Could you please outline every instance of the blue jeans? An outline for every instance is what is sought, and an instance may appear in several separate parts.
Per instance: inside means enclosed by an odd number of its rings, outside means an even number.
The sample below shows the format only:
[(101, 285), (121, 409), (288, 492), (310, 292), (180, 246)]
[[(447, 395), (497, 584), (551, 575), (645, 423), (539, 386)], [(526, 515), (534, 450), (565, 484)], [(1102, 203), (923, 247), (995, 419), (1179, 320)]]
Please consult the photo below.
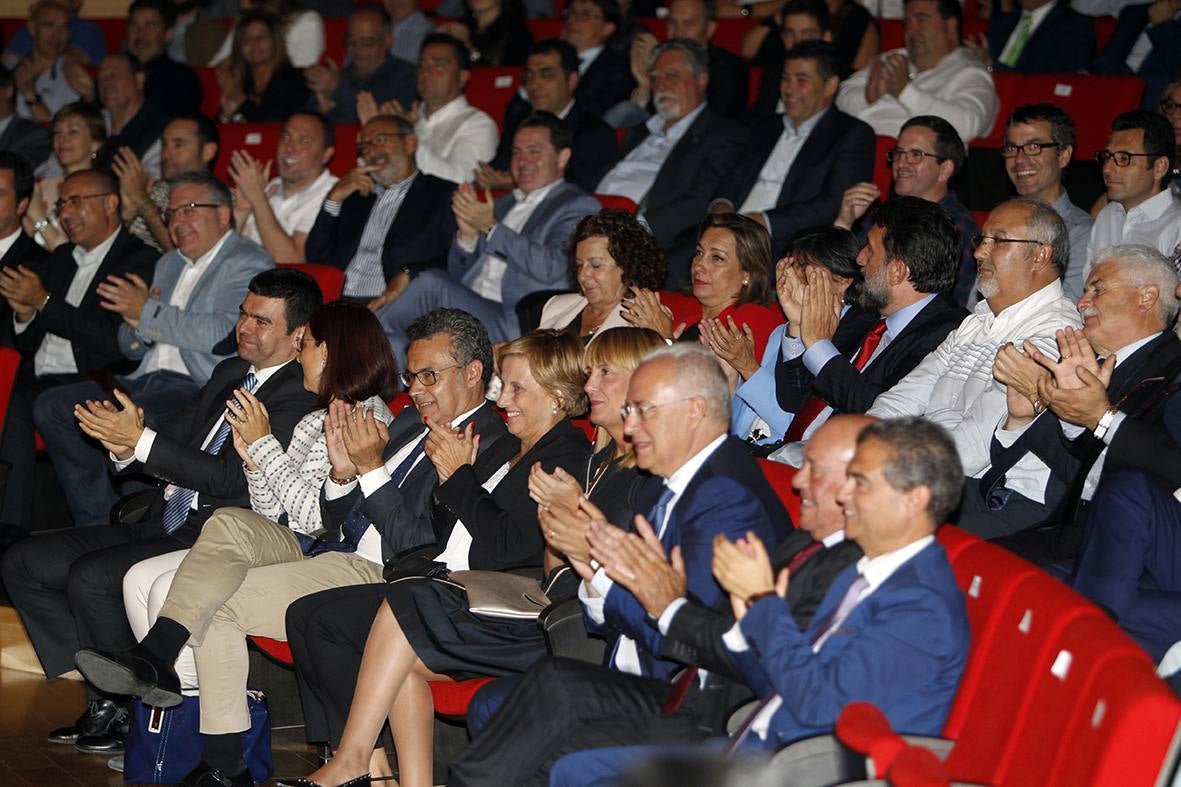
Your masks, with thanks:
[[(104, 400), (109, 396), (97, 383), (86, 381), (53, 388), (39, 395), (32, 406), (34, 422), (43, 439), (64, 493), (76, 527), (108, 524), (111, 509), (119, 498), (108, 472), (106, 452), (98, 442), (84, 434), (78, 426), (74, 414), (75, 405), (86, 400)], [(195, 398), (200, 387), (189, 377), (171, 371), (157, 371), (134, 379), (117, 378), (118, 384), (145, 412), (145, 425), (154, 427)]]

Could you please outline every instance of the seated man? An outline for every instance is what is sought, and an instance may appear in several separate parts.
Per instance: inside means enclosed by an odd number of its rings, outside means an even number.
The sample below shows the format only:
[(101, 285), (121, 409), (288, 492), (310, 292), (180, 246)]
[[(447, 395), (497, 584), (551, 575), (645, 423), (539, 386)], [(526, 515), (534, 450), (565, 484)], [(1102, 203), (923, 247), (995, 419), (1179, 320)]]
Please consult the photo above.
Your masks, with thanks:
[[(100, 170), (81, 170), (67, 176), (61, 186), (59, 216), (68, 239), (44, 260), (36, 253), (0, 270), (0, 291), (11, 314), (0, 327), (6, 340), (22, 353), (22, 364), (13, 387), (0, 444), (0, 460), (10, 465), (1, 520), (28, 529), (32, 512), (34, 453), (33, 403), (40, 393), (60, 385), (85, 380), (88, 374), (109, 372), (128, 365), (117, 341), (122, 315), (103, 307), (97, 285), (114, 276), (151, 281), (158, 254), (130, 235), (119, 222), (119, 197), (113, 178)], [(27, 163), (7, 152), (0, 155), (0, 173), (8, 172), (26, 188), (32, 182)], [(14, 214), (18, 204), (15, 199), (0, 202), (11, 206)], [(4, 163), (14, 166), (5, 171)]]
[(375, 309), (396, 299), (415, 276), (427, 269), (443, 266), (455, 234), (456, 223), (450, 204), (455, 184), (418, 171), (415, 161), (418, 139), (410, 122), (397, 116), (379, 115), (363, 125), (358, 138), (358, 151), (363, 163), (334, 185), (321, 206), (305, 244), (305, 258), (345, 269), (343, 297), (366, 301)]
[(1006, 387), (993, 378), (992, 368), (997, 351), (1003, 343), (1028, 341), (1047, 354), (1054, 346), (1056, 330), (1081, 326), (1077, 307), (1062, 294), (1060, 279), (1068, 260), (1068, 237), (1065, 225), (1054, 210), (1038, 200), (1019, 198), (1000, 204), (989, 216), (975, 252), (979, 268), (976, 289), (985, 297), (970, 316), (904, 378), (875, 399), (867, 414), (882, 418), (924, 416), (948, 430), (955, 440), (965, 477), (979, 478), (989, 465), (992, 434), (1006, 413)]
[(1082, 293), (1084, 269), (1087, 261), (1087, 249), (1093, 221), (1089, 213), (1073, 203), (1062, 183), (1062, 172), (1074, 155), (1075, 125), (1070, 116), (1053, 103), (1019, 106), (1006, 121), (1004, 144), (1001, 151), (1008, 177), (1019, 195), (1039, 199), (1054, 208), (1066, 224), (1069, 232), (1070, 260), (1063, 278), (1063, 288), (1066, 296), (1076, 300)]
[[(67, 43), (71, 50), (75, 52), (83, 64), (96, 65), (106, 53), (105, 39), (99, 25), (92, 20), (78, 18), (85, 0), (66, 0), (58, 4), (67, 10), (68, 39)], [(27, 57), (34, 51), (36, 44), (36, 24), (35, 19), (31, 24), (20, 27), (5, 44), (3, 52)]]
[(619, 102), (627, 100), (635, 86), (627, 58), (610, 45), (623, 19), (617, 0), (574, 0), (567, 5), (561, 38), (576, 47), (579, 64), (578, 69), (580, 77), (575, 96), (585, 110), (600, 117)]
[(484, 201), (469, 184), (460, 185), (452, 200), (458, 231), (449, 253), (447, 271), (429, 270), (412, 279), (399, 296), (377, 310), (400, 365), (404, 365), (407, 342), (405, 330), (420, 315), (440, 306), (453, 306), (474, 315), (483, 324), (494, 342), (509, 340), (520, 334), (514, 306), (520, 298), (534, 291), (561, 289), (567, 286), (567, 263), (564, 245), (581, 217), (599, 211), (599, 202), (562, 178), (570, 156), (571, 135), (554, 115), (541, 112), (523, 121), (516, 131), (511, 169), (517, 189), (493, 201), (488, 192)]
[[(961, 168), (966, 158), (965, 146), (953, 127), (942, 118), (935, 116), (918, 116), (909, 119), (903, 124), (896, 147), (885, 154), (893, 176), (893, 192), (895, 196), (913, 196), (941, 205), (951, 217), (957, 230), (960, 257), (952, 295), (958, 303), (969, 306), (975, 303), (973, 285), (977, 276), (972, 238), (980, 231), (976, 221), (949, 187), (950, 181)], [(856, 228), (864, 241), (872, 222), (872, 206), (885, 197), (873, 182), (861, 182), (845, 190), (834, 224), (839, 227)], [(857, 223), (865, 214), (870, 214), (868, 219)]]
[(838, 208), (845, 189), (873, 177), (874, 132), (868, 125), (842, 112), (831, 105), (840, 83), (835, 48), (825, 42), (804, 42), (787, 53), (780, 86), (786, 114), (762, 121), (753, 127), (749, 145), (711, 204), (711, 210), (735, 210), (760, 220), (769, 230), (773, 255), (778, 256), (802, 229), (826, 223)]
[[(74, 654), (83, 646), (118, 652), (135, 644), (123, 604), (122, 579), (128, 568), (141, 560), (191, 546), (211, 513), (223, 506), (249, 506), (248, 489), (242, 463), (229, 438), (224, 405), (238, 387), (254, 391), (268, 411), (273, 435), (286, 447), (296, 423), (317, 404), (315, 395), (305, 390), (297, 357), (304, 325), (323, 297), (311, 276), (294, 270), (269, 270), (252, 278), (235, 329), (240, 354), (219, 363), (195, 403), (154, 429), (145, 425), (136, 401), (121, 390), (114, 395), (121, 409), (108, 401), (86, 401), (77, 405), (77, 417), (85, 433), (100, 441), (119, 470), (140, 469), (167, 483), (155, 490), (147, 515), (140, 521), (71, 530), (22, 540), (3, 555), (2, 580), (23, 622), (47, 676), (58, 676), (74, 667)], [(116, 754), (121, 747), (120, 724), (125, 734), (127, 709), (120, 701), (88, 686), (88, 707), (74, 725), (50, 732), (50, 743), (79, 743), (84, 751)]]
[[(232, 198), (227, 187), (210, 174), (197, 172), (180, 176), (171, 183), (170, 206), (164, 217), (177, 248), (159, 259), (151, 285), (136, 276), (109, 277), (96, 286), (105, 306), (123, 318), (118, 334), (120, 352), (140, 365), (130, 374), (113, 381), (144, 408), (148, 425), (157, 423), (195, 398), (219, 362), (234, 351), (226, 336), (232, 336), (236, 302), (240, 305), (252, 277), (274, 266), (270, 257), (257, 245), (240, 237), (231, 227)], [(63, 490), (76, 526), (104, 525), (117, 498), (99, 448), (76, 428), (74, 409), (80, 401), (108, 398), (109, 392), (94, 382), (84, 382), (48, 390), (34, 402), (34, 423), (43, 438), (59, 478), (70, 478)]]
[[(760, 119), (782, 114), (786, 111), (781, 92), (782, 76), (786, 53), (799, 44), (810, 41), (833, 42), (831, 15), (827, 5), (819, 0), (789, 0), (781, 8), (777, 16), (779, 20), (778, 33), (770, 29), (764, 36), (763, 43), (751, 61), (753, 65), (764, 65), (765, 69), (748, 115), (752, 119)], [(838, 66), (838, 76), (842, 80), (852, 73), (851, 63), (840, 60)], [(776, 36), (780, 39), (776, 46), (768, 36)], [(762, 63), (757, 61), (767, 56)]]
[(1122, 9), (1107, 11), (1108, 15), (1118, 15), (1118, 21), (1110, 39), (1092, 65), (1093, 72), (1105, 74), (1134, 74), (1144, 79), (1146, 84), (1142, 105), (1146, 110), (1154, 108), (1167, 84), (1181, 71), (1181, 9), (1167, 0), (1143, 3), (1127, 3)]
[(1051, 73), (1074, 73), (1088, 71), (1095, 52), (1095, 28), (1092, 20), (1060, 0), (1018, 0), (1016, 7), (1007, 11), (998, 9), (990, 18), (986, 39), (968, 45), (984, 64), (996, 71), (1012, 71), (1024, 74)]
[[(693, 728), (696, 739), (722, 734), (729, 705), (749, 695), (720, 637), (735, 622), (731, 610), (714, 608), (688, 596), (686, 576), (666, 559), (663, 544), (632, 534), (623, 538), (631, 543), (614, 548), (605, 570), (640, 602), (663, 636), (661, 656), (690, 666), (710, 672), (704, 686), (691, 677), (673, 683), (688, 688), (680, 707), (661, 706), (670, 690), (669, 682), (566, 660), (546, 659), (524, 677), (490, 727), (488, 706), (504, 690), (497, 683), (477, 695), (468, 712), (474, 741), (455, 764), (453, 773), (471, 774), (464, 784), (532, 784), (543, 780), (555, 761), (569, 752), (610, 745), (691, 741), (677, 735)], [(789, 569), (792, 575), (787, 598), (796, 625), (807, 629), (832, 580), (862, 556), (861, 548), (845, 538), (843, 513), (835, 496), (846, 481), (846, 466), (854, 453), (857, 435), (871, 420), (861, 416), (839, 416), (826, 423), (807, 446), (804, 466), (792, 481), (802, 500), (800, 521), (774, 551), (769, 566), (750, 558), (750, 576)], [(555, 539), (579, 560), (590, 560), (584, 524), (550, 516), (549, 523), (562, 534)], [(539, 747), (534, 726), (555, 724), (555, 717), (538, 714), (536, 709), (561, 698), (561, 727)], [(652, 558), (639, 560), (634, 552), (652, 552)]]
[(586, 110), (575, 94), (580, 81), (578, 56), (572, 44), (560, 39), (547, 39), (534, 44), (526, 63), (522, 78), (523, 98), (518, 92), (506, 107), (500, 144), (495, 158), (488, 164), (480, 164), (476, 185), (483, 188), (512, 189), (512, 177), (508, 171), (516, 129), (524, 118), (535, 112), (548, 112), (558, 117), (573, 136), (571, 160), (566, 169), (566, 179), (591, 193), (613, 163), (618, 152), (615, 132), (596, 115)]
[(964, 142), (989, 134), (997, 113), (998, 99), (990, 74), (968, 49), (961, 45), (963, 12), (959, 0), (906, 0), (906, 48), (884, 53), (867, 68), (857, 72), (842, 83), (836, 102), (839, 108), (869, 123), (879, 135), (898, 137), (903, 122), (916, 115), (937, 115), (950, 123)]
[(312, 95), (308, 105), (328, 117), (334, 123), (358, 123), (357, 99), (360, 93), (367, 92), (377, 107), (388, 101), (396, 101), (404, 107), (410, 107), (415, 99), (415, 72), (412, 66), (390, 53), (393, 36), (390, 16), (381, 5), (358, 5), (349, 17), (345, 45), (347, 65), (339, 69), (331, 59), (305, 69), (305, 77)]
[(199, 112), (203, 96), (203, 90), (199, 79), (193, 69), (171, 58), (167, 49), (177, 25), (177, 9), (170, 0), (135, 0), (128, 6), (127, 51), (143, 64), (145, 76), (145, 92), (147, 102), (158, 109), (166, 119)]
[(426, 36), (436, 31), (434, 25), (427, 17), (419, 6), (418, 0), (383, 0), (382, 5), (390, 15), (393, 37), (392, 42), (388, 50), (391, 55), (413, 66), (418, 63), (422, 43)]
[(13, 75), (8, 69), (0, 64), (0, 149), (25, 157), (34, 168), (42, 164), (51, 153), (50, 136), (47, 128), (38, 123), (16, 115), (15, 107), (17, 88)]
[(165, 123), (163, 115), (145, 99), (145, 68), (134, 56), (127, 53), (114, 53), (104, 58), (99, 68), (97, 81), (99, 98), (108, 120), (110, 135), (96, 159), (103, 168), (109, 168), (116, 152), (126, 148), (135, 154), (150, 175), (160, 175), (160, 136)]
[(308, 262), (305, 251), (307, 237), (326, 197), (339, 179), (326, 169), (334, 153), (335, 136), (331, 122), (321, 114), (309, 110), (296, 112), (287, 120), (279, 137), (275, 160), (277, 176), (267, 181), (268, 167), (255, 160), (245, 151), (234, 151), (229, 172), (241, 199), (235, 207), (235, 221), (243, 236), (263, 246), (276, 261), (292, 263)]
[(3, 64), (12, 71), (17, 87), (16, 113), (20, 117), (48, 124), (59, 108), (82, 99), (83, 95), (93, 92), (93, 81), (85, 69), (86, 56), (69, 49), (70, 11), (56, 0), (39, 0), (31, 5), (29, 27), (31, 43), (21, 54), (10, 50), (4, 54)]

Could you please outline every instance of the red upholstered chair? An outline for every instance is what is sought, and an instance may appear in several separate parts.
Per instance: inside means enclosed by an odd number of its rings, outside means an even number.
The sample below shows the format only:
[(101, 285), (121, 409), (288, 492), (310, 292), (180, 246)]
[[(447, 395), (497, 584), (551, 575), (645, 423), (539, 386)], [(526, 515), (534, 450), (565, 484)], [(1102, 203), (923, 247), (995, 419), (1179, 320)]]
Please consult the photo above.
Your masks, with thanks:
[(905, 41), (904, 22), (899, 19), (884, 19), (878, 21), (880, 32), (880, 50), (884, 52), (904, 47)]
[(309, 263), (277, 263), (276, 267), (298, 269), (312, 276), (319, 285), (323, 293), (325, 303), (339, 299), (343, 287), (344, 279), (344, 271), (328, 265)]
[(339, 66), (344, 64), (346, 57), (346, 46), (347, 18), (324, 16), (323, 21), (325, 32), (325, 48), (320, 61), (330, 58)]
[(878, 135), (876, 139), (875, 151), (873, 165), (873, 182), (879, 189), (882, 201), (886, 201), (892, 186), (892, 170), (886, 159), (886, 153), (895, 147), (897, 142), (894, 137)]
[(949, 523), (945, 523), (936, 530), (936, 539), (943, 547), (954, 568), (958, 556), (969, 546), (983, 541), (984, 540)]
[(1092, 21), (1095, 29), (1096, 39), (1096, 53), (1101, 52), (1110, 40), (1114, 31), (1117, 21), (1116, 17), (1106, 16), (1101, 17), (1092, 17)]
[(637, 205), (631, 199), (621, 196), (601, 194), (593, 195), (603, 208), (619, 209), (625, 211), (635, 217), (637, 210)]
[(341, 178), (358, 165), (358, 152), (357, 143), (360, 126), (356, 124), (342, 124), (335, 125), (335, 152), (332, 160), (329, 165), (329, 171)]
[[(202, 103), (200, 109), (202, 113), (211, 118), (216, 119), (219, 114), (221, 93), (219, 84), (216, 77), (216, 70), (211, 67), (194, 67), (203, 91)], [(218, 158), (222, 158), (220, 151)]]
[(276, 154), (278, 140), (283, 125), (279, 123), (219, 123), (220, 149), (213, 173), (225, 182), (230, 183), (228, 173), (232, 152), (236, 150), (244, 150), (257, 160), (265, 162), (273, 160)]
[(503, 120), (506, 107), (516, 93), (522, 71), (521, 67), (484, 67), (472, 69), (470, 79), (466, 91), (466, 97), (471, 104), (490, 115), (500, 129)]
[(0, 347), (0, 429), (2, 429), (6, 418), (8, 407), (21, 360), (21, 354), (14, 349), (6, 347)]
[(989, 215), (989, 211), (970, 211), (971, 215), (979, 227), (983, 228), (984, 225)]
[(1004, 136), (1004, 122), (1018, 106), (1027, 102), (1020, 92), (1023, 76), (1013, 72), (994, 72), (992, 76), (999, 100), (997, 115), (989, 134), (968, 142), (972, 146), (994, 148), (998, 148), (1003, 144)]
[(744, 18), (726, 18), (716, 20), (715, 34), (710, 42), (714, 45), (740, 56), (743, 39), (748, 31), (759, 24), (759, 20), (749, 17)]
[(747, 108), (753, 107), (757, 99), (760, 86), (766, 70), (764, 66), (753, 66), (749, 68), (748, 91), (747, 98), (748, 96)]
[(534, 41), (540, 41), (549, 38), (554, 38), (561, 37), (561, 33), (564, 26), (564, 20), (560, 18), (552, 18), (550, 19), (531, 19), (527, 20), (527, 26)]
[(763, 458), (758, 458), (758, 463), (764, 474), (786, 509), (791, 518), (793, 525), (798, 526), (801, 510), (801, 502), (800, 497), (792, 485), (792, 481), (798, 469), (793, 466)]
[[(1095, 153), (1105, 147), (1113, 119), (1121, 113), (1139, 108), (1144, 91), (1144, 82), (1138, 77), (1077, 74), (1037, 74), (1022, 76), (1018, 96), (1019, 104), (1047, 102), (1058, 105), (1074, 119), (1077, 129), (1074, 158), (1081, 161), (1093, 160)], [(1002, 121), (1008, 115), (1001, 114)]]
[(410, 396), (407, 392), (401, 392), (392, 399), (387, 404), (391, 412), (395, 417), (406, 407), (412, 403)]

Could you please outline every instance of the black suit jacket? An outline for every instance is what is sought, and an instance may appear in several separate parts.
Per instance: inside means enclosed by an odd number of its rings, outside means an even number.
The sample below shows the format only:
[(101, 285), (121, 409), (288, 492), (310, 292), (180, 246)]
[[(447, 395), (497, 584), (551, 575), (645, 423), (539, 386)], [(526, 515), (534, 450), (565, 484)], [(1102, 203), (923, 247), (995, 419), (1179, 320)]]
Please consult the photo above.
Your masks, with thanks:
[[(215, 510), (222, 507), (249, 507), (249, 492), (241, 460), (233, 446), (232, 439), (227, 439), (217, 454), (206, 453), (201, 447), (214, 424), (221, 419), (233, 389), (240, 386), (250, 367), (250, 363), (236, 356), (220, 362), (196, 399), (160, 425), (146, 463), (133, 462), (124, 472), (140, 470), (169, 483), (195, 490), (198, 494), (198, 509), (189, 512), (187, 520), (175, 534), (182, 538), (194, 541), (204, 523)], [(316, 396), (304, 389), (301, 365), (293, 360), (274, 373), (255, 393), (268, 409), (272, 433), (286, 449), (298, 420), (317, 406)], [(164, 487), (160, 486), (144, 521), (131, 525), (137, 538), (163, 536), (162, 519), (165, 506)]]
[[(588, 193), (594, 193), (599, 181), (615, 161), (618, 147), (615, 131), (596, 115), (586, 110), (577, 99), (571, 110), (561, 122), (573, 135), (571, 159), (565, 170), (565, 180), (580, 186)], [(507, 171), (510, 165), (514, 135), (521, 122), (533, 112), (532, 106), (516, 94), (505, 109), (503, 128), (497, 154), (491, 165), (497, 170)]]
[(1126, 5), (1119, 13), (1117, 24), (1111, 38), (1092, 65), (1093, 72), (1108, 74), (1132, 74), (1126, 60), (1142, 32), (1146, 32), (1152, 44), (1151, 50), (1135, 73), (1146, 81), (1146, 86), (1141, 107), (1155, 111), (1157, 103), (1165, 87), (1181, 69), (1181, 21), (1174, 18), (1159, 24), (1149, 26), (1148, 10), (1150, 3)]
[[(403, 552), (430, 544), (435, 540), (432, 528), (432, 497), (438, 487), (438, 474), (429, 458), (422, 457), (399, 486), (390, 480), (366, 498), (357, 486), (347, 495), (331, 500), (321, 496), (322, 524), (330, 530), (337, 531), (351, 511), (357, 510), (365, 516), (381, 534), (383, 561), (388, 561)], [(470, 422), (480, 436), (478, 465), (483, 474), (476, 472), (481, 483), (517, 450), (518, 442), (507, 432), (501, 419), (490, 404), (484, 403), (458, 427), (464, 430)], [(422, 417), (412, 405), (401, 411), (390, 426), (390, 436), (382, 458), (387, 460), (408, 443), (419, 436), (423, 429)]]
[(101, 167), (109, 169), (116, 153), (122, 147), (129, 147), (140, 159), (159, 140), (167, 120), (153, 104), (145, 102), (141, 108), (124, 126), (118, 133), (107, 139), (99, 153), (97, 159)]
[(987, 32), (988, 43), (994, 70), (1027, 73), (1071, 73), (1087, 70), (1094, 56), (1096, 45), (1094, 26), (1090, 19), (1069, 7), (1065, 2), (1058, 2), (1030, 37), (1023, 49), (1015, 67), (1011, 68), (1000, 63), (1000, 57), (1012, 33), (1018, 26), (1022, 13), (1020, 8), (1007, 13), (998, 13), (993, 16)]
[[(160, 254), (120, 227), (111, 248), (100, 264), (88, 289), (77, 307), (67, 304), (66, 296), (77, 268), (73, 255), (74, 244), (63, 244), (47, 257), (29, 265), (40, 277), (44, 287), (50, 292), (50, 300), (20, 335), (14, 334), (10, 310), (6, 303), (0, 313), (0, 330), (11, 337), (12, 343), (24, 356), (23, 363), (26, 373), (33, 374), (33, 358), (47, 334), (54, 334), (71, 342), (75, 364), (80, 374), (106, 368), (118, 371), (123, 366), (134, 368), (134, 363), (127, 361), (118, 345), (118, 330), (123, 321), (121, 315), (101, 307), (97, 287), (110, 275), (136, 274), (146, 282), (152, 281), (155, 265)], [(30, 239), (29, 245), (38, 248)]]
[(199, 79), (193, 69), (187, 65), (177, 62), (165, 53), (145, 64), (146, 83), (145, 90), (146, 100), (159, 109), (166, 119), (182, 114), (199, 112), (203, 98), (203, 89)]
[(609, 109), (619, 102), (628, 100), (636, 86), (630, 70), (630, 65), (627, 55), (619, 53), (608, 43), (592, 63), (581, 76), (574, 94), (577, 101), (587, 111), (601, 118)]
[[(46, 251), (22, 231), (13, 244), (0, 260), (0, 268), (14, 267), (22, 265), (35, 270), (40, 262), (48, 255)], [(14, 336), (12, 328), (12, 311), (5, 300), (0, 299), (0, 342), (5, 346), (14, 346)]]
[[(686, 664), (695, 665), (742, 682), (742, 677), (735, 668), (722, 641), (722, 636), (735, 622), (731, 609), (714, 609), (691, 600), (674, 613), (664, 643), (661, 656)], [(800, 630), (806, 629), (834, 578), (863, 555), (862, 551), (853, 541), (845, 540), (831, 548), (825, 548), (810, 556), (792, 573), (787, 599), (792, 614)], [(790, 532), (772, 555), (772, 564), (775, 574), (788, 565), (796, 554), (813, 543), (811, 535), (801, 529)]]
[(746, 114), (749, 89), (749, 69), (746, 62), (736, 55), (722, 48), (710, 44), (708, 48), (709, 68), (709, 82), (707, 90), (707, 102), (710, 107), (723, 116), (730, 118), (740, 118)]
[[(787, 412), (796, 412), (812, 394), (813, 376), (804, 364), (801, 357), (786, 361), (780, 357), (775, 367), (776, 397), (781, 407)], [(870, 313), (853, 306), (842, 317), (831, 340), (842, 356), (848, 358), (857, 350), (866, 335), (880, 317), (876, 314)]]
[[(673, 248), (680, 236), (692, 234), (707, 211), (710, 200), (737, 161), (747, 140), (747, 131), (740, 123), (726, 119), (707, 105), (670, 152), (640, 207), (660, 245), (667, 250)], [(640, 124), (629, 131), (619, 158), (620, 162), (649, 136), (648, 126)]]
[[(419, 171), (408, 190), (386, 235), (382, 250), (382, 263), (387, 283), (403, 267), (409, 267), (412, 276), (428, 268), (443, 268), (457, 228), (451, 206), (451, 197), (456, 185)], [(321, 209), (306, 241), (306, 258), (310, 261), (345, 269), (356, 253), (368, 218), (377, 200), (377, 196), (354, 193), (342, 203), (340, 215), (335, 217)]]
[[(794, 235), (804, 228), (831, 223), (838, 212), (844, 191), (854, 184), (872, 180), (875, 136), (871, 126), (833, 107), (825, 111), (801, 148), (785, 178), (774, 207), (766, 212), (770, 225), (773, 252), (778, 256)], [(784, 117), (777, 115), (754, 124), (741, 158), (716, 197), (730, 202), (737, 211), (757, 183), (759, 175), (784, 130)]]
[(33, 121), (13, 115), (8, 125), (0, 136), (0, 150), (7, 150), (24, 156), (35, 168), (47, 159), (52, 150), (49, 132), (47, 128)]

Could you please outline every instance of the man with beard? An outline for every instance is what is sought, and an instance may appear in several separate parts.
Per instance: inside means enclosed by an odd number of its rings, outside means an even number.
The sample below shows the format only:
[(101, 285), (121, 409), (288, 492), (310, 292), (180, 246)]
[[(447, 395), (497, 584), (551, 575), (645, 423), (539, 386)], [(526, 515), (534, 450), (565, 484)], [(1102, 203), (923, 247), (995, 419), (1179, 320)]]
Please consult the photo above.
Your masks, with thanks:
[(783, 440), (789, 445), (778, 456), (797, 467), (803, 459), (798, 443), (807, 439), (832, 413), (864, 413), (879, 395), (907, 375), (963, 321), (967, 312), (945, 296), (953, 285), (959, 257), (958, 233), (948, 214), (936, 204), (917, 197), (897, 197), (877, 211), (866, 243), (856, 260), (865, 275), (854, 305), (840, 320), (832, 305), (834, 284), (830, 273), (820, 268), (783, 270), (780, 287), (789, 317), (781, 358), (776, 368), (776, 392), (781, 408), (795, 414)]

